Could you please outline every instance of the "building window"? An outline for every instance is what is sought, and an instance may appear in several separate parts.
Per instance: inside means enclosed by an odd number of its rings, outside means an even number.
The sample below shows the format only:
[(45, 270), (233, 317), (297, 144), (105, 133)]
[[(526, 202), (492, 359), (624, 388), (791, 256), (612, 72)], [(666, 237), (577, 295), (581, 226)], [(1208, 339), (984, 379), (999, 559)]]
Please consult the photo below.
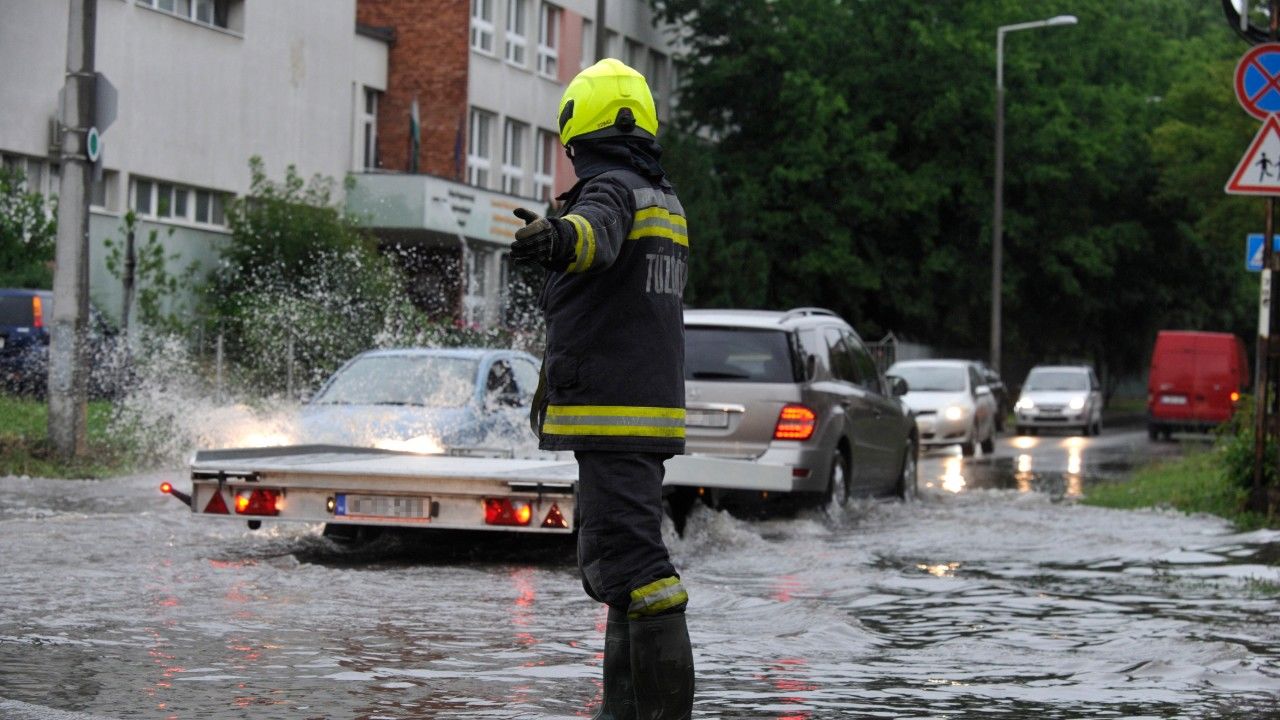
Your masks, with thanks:
[(150, 219), (160, 219), (215, 226), (225, 226), (225, 207), (226, 195), (222, 192), (139, 178), (133, 180), (132, 207), (137, 216)]
[(557, 77), (558, 65), (559, 29), (561, 14), (561, 10), (555, 6), (544, 2), (540, 5), (539, 16), (539, 26), (537, 72), (553, 79)]
[(504, 192), (515, 195), (521, 195), (523, 190), (524, 166), (524, 150), (528, 126), (512, 119), (506, 119), (504, 126), (503, 161), (502, 166), (502, 188)]
[(102, 179), (91, 182), (90, 193), (90, 205), (95, 208), (106, 210), (110, 209), (113, 205), (111, 188), (115, 186), (117, 173), (113, 171), (107, 171), (103, 170)]
[(651, 50), (648, 54), (648, 63), (644, 73), (653, 97), (655, 107), (661, 108), (661, 99), (666, 90), (666, 81), (665, 77), (667, 64), (667, 58), (662, 54)]
[(584, 69), (595, 63), (595, 34), (594, 23), (590, 20), (583, 19), (582, 28), (581, 46), (582, 50), (580, 64), (580, 69)]
[(535, 151), (533, 196), (537, 199), (544, 202), (550, 202), (554, 183), (554, 176), (555, 149), (559, 137), (554, 133), (546, 130), (539, 129)]
[(494, 36), (495, 28), (493, 20), (493, 6), (494, 0), (472, 0), (471, 13), (470, 44), (471, 48), (487, 54), (494, 54)]
[(240, 17), (242, 13), (240, 6), (244, 0), (136, 0), (137, 4), (202, 24), (225, 29), (240, 31)]
[(630, 39), (625, 39), (625, 55), (624, 62), (629, 66), (639, 72), (643, 72), (645, 59), (644, 46), (637, 42)]
[(526, 0), (507, 0), (506, 39), (505, 59), (512, 64), (525, 67), (527, 63), (526, 57), (527, 37)]
[(4, 154), (3, 159), (3, 167), (25, 179), (24, 191), (30, 193), (38, 193), (47, 198), (56, 196), (60, 190), (60, 163), (49, 161), (36, 157), (12, 154)]
[(361, 117), (361, 122), (363, 129), (363, 143), (362, 166), (365, 170), (374, 170), (380, 165), (377, 153), (377, 118), (380, 92), (374, 88), (364, 87), (363, 110)]
[(606, 29), (605, 50), (604, 57), (617, 59), (621, 57), (621, 38), (618, 33)]
[(470, 116), (470, 135), (467, 162), (468, 183), (480, 187), (488, 187), (490, 171), (490, 138), (494, 115), (488, 112), (472, 108)]

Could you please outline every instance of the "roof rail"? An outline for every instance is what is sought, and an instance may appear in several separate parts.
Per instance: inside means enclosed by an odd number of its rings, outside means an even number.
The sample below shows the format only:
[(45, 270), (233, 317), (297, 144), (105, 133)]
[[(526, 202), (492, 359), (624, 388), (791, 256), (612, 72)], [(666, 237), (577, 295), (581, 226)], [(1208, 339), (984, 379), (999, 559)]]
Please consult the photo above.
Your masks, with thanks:
[(786, 321), (798, 317), (815, 316), (819, 315), (826, 316), (838, 317), (837, 313), (828, 309), (816, 307), (799, 307), (786, 311), (781, 321)]

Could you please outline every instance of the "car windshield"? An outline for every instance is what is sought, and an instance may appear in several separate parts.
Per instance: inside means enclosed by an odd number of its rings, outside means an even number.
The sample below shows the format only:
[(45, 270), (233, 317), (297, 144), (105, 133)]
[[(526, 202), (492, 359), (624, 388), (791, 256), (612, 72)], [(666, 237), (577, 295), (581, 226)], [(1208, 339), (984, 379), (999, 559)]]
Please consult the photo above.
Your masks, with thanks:
[(943, 366), (895, 366), (890, 368), (887, 374), (897, 376), (906, 380), (909, 392), (963, 392), (966, 388), (966, 373), (963, 368)]
[(1084, 373), (1071, 371), (1034, 371), (1028, 377), (1024, 387), (1025, 390), (1040, 391), (1075, 391), (1088, 389), (1087, 377)]
[(740, 328), (685, 327), (685, 378), (692, 380), (733, 381), (767, 383), (791, 383), (797, 380), (793, 370), (788, 335), (783, 331)]
[(313, 402), (317, 404), (405, 405), (435, 407), (456, 407), (464, 405), (473, 396), (478, 361), (473, 359), (431, 356), (386, 355), (360, 358), (341, 370)]

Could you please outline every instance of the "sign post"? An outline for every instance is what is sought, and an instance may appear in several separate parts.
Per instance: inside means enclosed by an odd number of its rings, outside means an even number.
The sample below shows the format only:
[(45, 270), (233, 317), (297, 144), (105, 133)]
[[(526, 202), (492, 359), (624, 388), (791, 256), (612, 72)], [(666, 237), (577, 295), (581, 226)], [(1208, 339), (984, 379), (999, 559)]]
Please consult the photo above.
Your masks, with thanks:
[[(1244, 110), (1263, 123), (1225, 187), (1226, 193), (1265, 196), (1265, 218), (1261, 246), (1261, 265), (1259, 303), (1259, 324), (1256, 345), (1254, 451), (1252, 491), (1249, 498), (1249, 509), (1267, 514), (1271, 509), (1265, 479), (1268, 441), (1280, 441), (1280, 389), (1272, 386), (1280, 376), (1280, 346), (1277, 329), (1277, 303), (1272, 301), (1272, 284), (1274, 273), (1280, 270), (1280, 254), (1266, 238), (1274, 238), (1275, 197), (1280, 194), (1280, 121), (1280, 45), (1280, 0), (1263, 0), (1270, 10), (1266, 14), (1269, 27), (1264, 31), (1249, 24), (1248, 1), (1237, 7), (1224, 0), (1228, 21), (1236, 32), (1255, 46), (1243, 56), (1237, 65), (1234, 78), (1236, 96)], [(1280, 466), (1280, 455), (1270, 461)]]

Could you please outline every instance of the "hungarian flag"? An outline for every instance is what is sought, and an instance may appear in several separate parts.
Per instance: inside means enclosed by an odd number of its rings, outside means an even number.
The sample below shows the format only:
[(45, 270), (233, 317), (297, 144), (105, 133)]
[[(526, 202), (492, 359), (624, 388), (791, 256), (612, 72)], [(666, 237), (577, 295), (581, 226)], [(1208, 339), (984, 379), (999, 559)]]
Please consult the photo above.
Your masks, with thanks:
[(409, 173), (418, 173), (419, 169), (420, 127), (419, 105), (417, 96), (415, 95), (410, 107), (410, 154), (408, 166)]

